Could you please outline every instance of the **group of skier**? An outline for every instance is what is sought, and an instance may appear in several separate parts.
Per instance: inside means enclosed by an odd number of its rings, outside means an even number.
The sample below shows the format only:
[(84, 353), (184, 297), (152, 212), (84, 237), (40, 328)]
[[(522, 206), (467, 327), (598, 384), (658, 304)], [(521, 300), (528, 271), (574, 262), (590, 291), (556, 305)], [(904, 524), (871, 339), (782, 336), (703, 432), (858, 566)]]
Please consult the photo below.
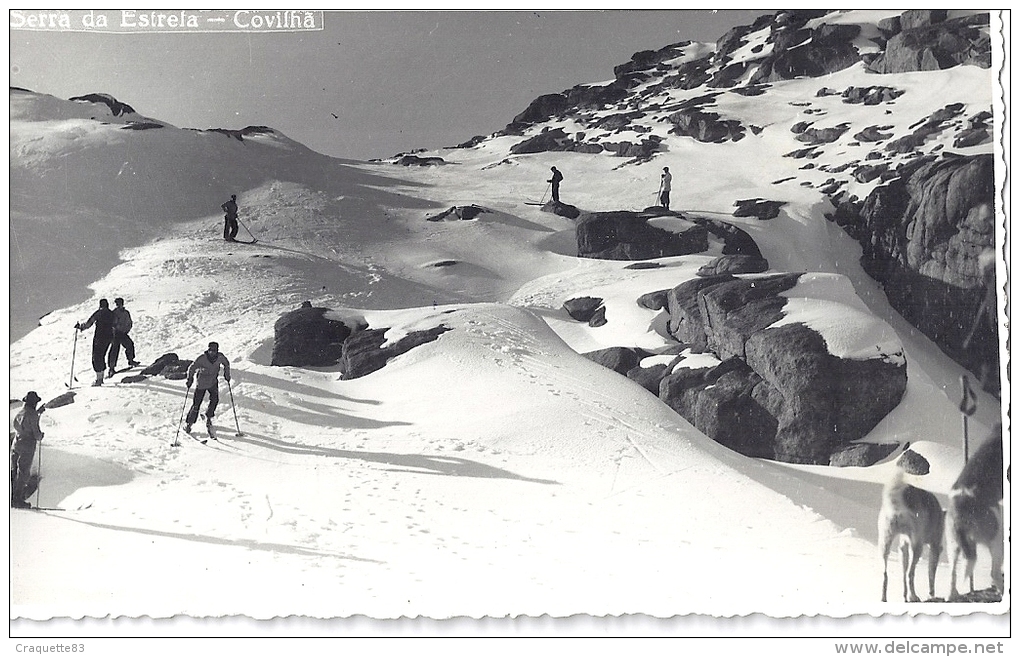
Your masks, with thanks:
[(107, 299), (100, 299), (98, 308), (85, 323), (75, 323), (75, 330), (82, 331), (95, 326), (92, 351), (92, 363), (96, 376), (93, 386), (102, 386), (104, 379), (104, 371), (106, 377), (112, 377), (115, 373), (121, 347), (123, 347), (129, 366), (134, 367), (140, 364), (136, 359), (135, 345), (129, 334), (133, 325), (131, 314), (124, 305), (124, 299), (119, 297), (114, 300), (115, 308), (111, 310)]
[[(660, 177), (660, 185), (656, 196), (659, 203), (664, 209), (669, 210), (672, 175), (667, 167), (663, 167), (663, 171)], [(560, 189), (560, 185), (564, 178), (562, 173), (555, 166), (551, 167), (552, 176), (547, 182), (551, 187), (551, 198), (554, 203), (560, 203), (560, 198), (559, 193)]]
[[(104, 298), (99, 300), (99, 307), (86, 321), (75, 324), (76, 333), (95, 327), (92, 348), (92, 364), (96, 377), (92, 387), (102, 386), (105, 379), (116, 374), (120, 351), (123, 346), (129, 367), (139, 366), (134, 343), (130, 335), (133, 321), (122, 297), (114, 299), (115, 308), (110, 309), (108, 300)], [(28, 500), (38, 487), (39, 475), (32, 475), (32, 467), (43, 433), (40, 427), (40, 416), (47, 409), (36, 391), (30, 391), (22, 398), (23, 406), (13, 419), (10, 446), (11, 505), (16, 508), (31, 508)], [(231, 379), (229, 359), (220, 352), (218, 342), (210, 342), (206, 350), (192, 362), (187, 371), (187, 395), (195, 385), (194, 399), (185, 419), (185, 431), (190, 432), (201, 411), (201, 406), (207, 395), (209, 400), (204, 417), (209, 433), (219, 401), (219, 376), (222, 368), (223, 378), (229, 384)], [(235, 241), (238, 228), (236, 194), (221, 206), (225, 213), (224, 240)]]

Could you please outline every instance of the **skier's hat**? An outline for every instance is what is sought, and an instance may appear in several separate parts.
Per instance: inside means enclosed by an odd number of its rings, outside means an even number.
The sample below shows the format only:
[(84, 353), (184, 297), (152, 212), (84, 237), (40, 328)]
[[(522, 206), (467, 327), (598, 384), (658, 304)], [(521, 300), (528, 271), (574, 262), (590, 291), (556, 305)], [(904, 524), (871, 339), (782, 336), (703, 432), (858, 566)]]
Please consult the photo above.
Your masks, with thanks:
[(219, 346), (217, 342), (214, 341), (209, 343), (208, 348), (209, 349), (214, 349), (218, 350)]
[(42, 400), (35, 391), (29, 391), (23, 399), (22, 401), (26, 403), (37, 403)]

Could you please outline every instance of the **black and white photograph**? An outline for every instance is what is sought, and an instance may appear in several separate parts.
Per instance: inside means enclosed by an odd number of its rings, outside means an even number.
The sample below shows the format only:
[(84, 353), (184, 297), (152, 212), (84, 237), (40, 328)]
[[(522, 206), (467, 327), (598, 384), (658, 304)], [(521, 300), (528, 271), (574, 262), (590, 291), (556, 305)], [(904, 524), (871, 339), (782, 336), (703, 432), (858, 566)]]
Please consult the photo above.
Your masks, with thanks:
[[(9, 10), (9, 360), (10, 444), (9, 589), (11, 650), (131, 654), (159, 638), (301, 638), (675, 637), (664, 652), (782, 647), (783, 654), (1002, 652), (1010, 645), (1009, 10), (921, 9), (500, 9), (216, 10), (87, 9)], [(196, 655), (221, 654), (230, 644), (197, 641), (174, 646)]]

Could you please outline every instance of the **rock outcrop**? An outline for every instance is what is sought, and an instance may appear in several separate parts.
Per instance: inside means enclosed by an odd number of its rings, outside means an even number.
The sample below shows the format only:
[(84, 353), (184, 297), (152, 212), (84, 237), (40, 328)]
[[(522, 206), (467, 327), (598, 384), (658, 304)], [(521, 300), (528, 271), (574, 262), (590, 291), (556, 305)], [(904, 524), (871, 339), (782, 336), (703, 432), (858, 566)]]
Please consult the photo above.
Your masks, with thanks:
[[(649, 208), (643, 212), (623, 211), (584, 213), (577, 222), (576, 233), (579, 257), (615, 260), (637, 260), (703, 253), (709, 248), (710, 240), (722, 241), (722, 252), (727, 255), (744, 255), (761, 258), (761, 254), (753, 239), (743, 230), (727, 223), (702, 217)], [(659, 218), (680, 220), (669, 230), (652, 225), (650, 221)]]
[(444, 333), (452, 329), (442, 324), (431, 329), (410, 332), (393, 344), (386, 344), (386, 335), (388, 328), (373, 329), (369, 328), (355, 331), (344, 341), (341, 360), (342, 380), (349, 380), (365, 376), (383, 368), (390, 359), (406, 353), (419, 346), (436, 340)]
[(271, 365), (303, 367), (314, 366), (322, 367), (334, 365), (340, 361), (344, 342), (356, 327), (349, 327), (343, 322), (326, 317), (327, 308), (313, 307), (310, 302), (305, 302), (302, 306), (281, 316), (274, 325), (274, 341)]
[[(690, 368), (680, 357), (666, 370), (659, 388), (659, 397), (708, 436), (749, 456), (762, 456), (788, 462), (828, 464), (832, 455), (865, 435), (900, 402), (906, 388), (906, 367), (901, 356), (845, 357), (832, 354), (822, 334), (802, 323), (774, 324), (785, 316), (787, 294), (799, 282), (800, 274), (783, 274), (767, 276), (699, 278), (688, 281), (667, 292), (668, 332), (694, 352), (712, 352), (720, 362), (718, 366)], [(872, 327), (863, 323), (859, 329), (849, 323), (845, 330), (865, 332)]]
[(831, 218), (844, 227), (863, 247), (862, 263), (867, 272), (882, 284), (892, 306), (957, 361), (980, 376), (987, 391), (997, 392), (999, 360), (994, 298), (996, 282), (993, 269), (987, 266), (994, 262), (995, 238), (994, 212), (995, 190), (992, 154), (969, 157), (954, 156), (920, 161), (893, 181), (872, 191), (863, 202), (844, 201)]
[(867, 63), (870, 69), (878, 73), (901, 73), (905, 72), (946, 69), (959, 65), (974, 65), (986, 68), (991, 67), (991, 43), (988, 34), (989, 19), (987, 14), (976, 14), (956, 19), (946, 20), (946, 10), (912, 10), (904, 13), (900, 18), (898, 30), (895, 25), (888, 25), (896, 32), (885, 45), (884, 51)]

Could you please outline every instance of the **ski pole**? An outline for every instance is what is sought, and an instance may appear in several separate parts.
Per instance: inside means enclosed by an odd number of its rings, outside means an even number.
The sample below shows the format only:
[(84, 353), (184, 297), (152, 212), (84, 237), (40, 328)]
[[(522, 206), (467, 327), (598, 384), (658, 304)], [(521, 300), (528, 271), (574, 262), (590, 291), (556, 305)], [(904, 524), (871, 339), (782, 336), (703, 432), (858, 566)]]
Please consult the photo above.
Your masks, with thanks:
[(544, 200), (546, 195), (551, 187), (551, 183), (549, 183), (544, 191), (539, 203), (544, 203)]
[(235, 425), (237, 429), (237, 433), (236, 436), (240, 437), (244, 435), (241, 431), (239, 427), (238, 417), (236, 411), (236, 407), (233, 396), (231, 384), (229, 378), (227, 381), (229, 394), (230, 394), (232, 410), (235, 418)]
[(249, 234), (251, 236), (252, 240), (257, 241), (257, 239), (247, 226), (241, 221), (238, 216), (237, 220), (240, 225), (245, 228), (245, 229)]
[(78, 324), (76, 324), (74, 331), (74, 337), (72, 351), (72, 356), (70, 372), (70, 377), (68, 385), (69, 389), (73, 387), (74, 377), (74, 370), (76, 350), (76, 344), (79, 331), (78, 328)]
[(170, 445), (174, 447), (179, 447), (179, 437), (180, 425), (183, 420), (184, 416), (185, 409), (187, 405), (188, 397), (190, 393), (190, 385), (188, 385), (186, 391), (184, 398), (184, 402), (182, 406), (181, 414), (176, 428), (174, 442)]

